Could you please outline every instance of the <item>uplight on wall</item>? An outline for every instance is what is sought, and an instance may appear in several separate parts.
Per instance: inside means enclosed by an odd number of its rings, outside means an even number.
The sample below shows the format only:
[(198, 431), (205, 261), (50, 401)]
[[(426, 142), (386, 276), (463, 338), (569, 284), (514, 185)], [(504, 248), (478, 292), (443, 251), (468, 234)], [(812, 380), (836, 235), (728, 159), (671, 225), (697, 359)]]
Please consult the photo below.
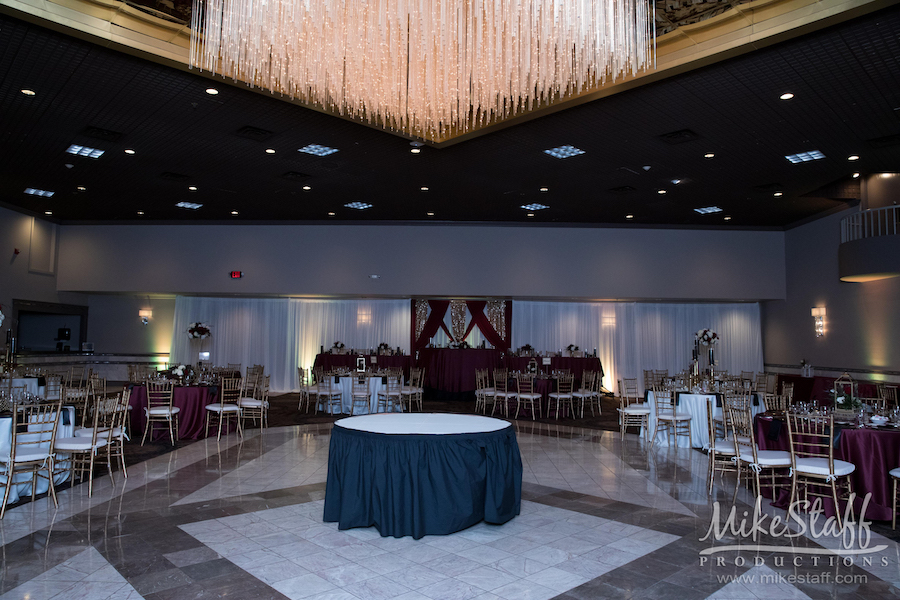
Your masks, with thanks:
[(826, 310), (825, 307), (813, 307), (811, 310), (811, 314), (814, 319), (815, 323), (815, 328), (816, 336), (820, 337), (824, 336), (824, 318), (826, 314)]
[(142, 325), (148, 325), (150, 317), (152, 319), (152, 310), (146, 309), (139, 310), (139, 315)]

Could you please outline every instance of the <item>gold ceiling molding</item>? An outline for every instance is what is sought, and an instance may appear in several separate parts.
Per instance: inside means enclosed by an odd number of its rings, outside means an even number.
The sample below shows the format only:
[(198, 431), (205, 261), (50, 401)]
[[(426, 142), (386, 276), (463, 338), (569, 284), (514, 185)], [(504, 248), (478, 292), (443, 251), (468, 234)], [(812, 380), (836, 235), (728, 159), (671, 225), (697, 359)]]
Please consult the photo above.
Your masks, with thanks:
[[(894, 0), (754, 0), (693, 24), (685, 25), (657, 38), (657, 68), (582, 91), (535, 103), (528, 112), (505, 119), (495, 118), (465, 132), (448, 131), (425, 141), (436, 146), (448, 145), (619, 92), (794, 37), (889, 6)], [(57, 29), (67, 29), (74, 35), (189, 71), (190, 26), (172, 18), (114, 0), (0, 0), (0, 9), (9, 14)], [(330, 110), (282, 97), (286, 101), (331, 114)], [(228, 83), (250, 87), (246, 84), (227, 79)], [(375, 125), (350, 118), (370, 127)], [(209, 78), (223, 79), (204, 72)], [(411, 137), (393, 130), (402, 137)]]

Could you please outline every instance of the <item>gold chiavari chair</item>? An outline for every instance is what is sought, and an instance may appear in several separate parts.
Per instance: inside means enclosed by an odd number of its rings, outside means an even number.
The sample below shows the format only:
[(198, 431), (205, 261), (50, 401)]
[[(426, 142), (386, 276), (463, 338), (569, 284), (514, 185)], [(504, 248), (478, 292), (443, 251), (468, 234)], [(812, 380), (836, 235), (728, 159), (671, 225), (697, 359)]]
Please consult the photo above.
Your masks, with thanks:
[(12, 412), (11, 425), (10, 447), (7, 452), (0, 454), (0, 464), (3, 468), (0, 478), (0, 483), (4, 488), (2, 505), (0, 505), (0, 520), (4, 516), (12, 486), (16, 485), (17, 476), (23, 473), (31, 473), (32, 481), (32, 502), (35, 497), (38, 477), (44, 477), (40, 472), (45, 471), (49, 484), (49, 493), (56, 507), (58, 504), (53, 479), (55, 467), (55, 441), (62, 401), (22, 406)]
[[(618, 379), (618, 385), (619, 395), (618, 399), (619, 403), (618, 411), (619, 417), (620, 434), (624, 437), (628, 427), (636, 426), (642, 429), (645, 439), (649, 434), (649, 423), (650, 407), (638, 396), (637, 387), (637, 378), (629, 380), (625, 379)], [(627, 381), (633, 382), (633, 387), (630, 387)]]
[(563, 407), (567, 407), (574, 419), (575, 417), (573, 389), (574, 379), (571, 374), (560, 374), (556, 380), (556, 392), (551, 392), (548, 396), (548, 411), (554, 400), (556, 403), (556, 419), (559, 419), (559, 415)]
[[(540, 415), (542, 410), (541, 403), (541, 394), (534, 392), (534, 375), (529, 373), (521, 373), (516, 375), (517, 390), (516, 391), (516, 409), (514, 418), (518, 418), (520, 408), (525, 407), (531, 410), (533, 420), (536, 420), (536, 416)], [(571, 394), (569, 394), (569, 403), (571, 407)]]
[(238, 434), (243, 437), (240, 418), (242, 410), (239, 405), (241, 391), (243, 386), (242, 378), (227, 377), (222, 379), (220, 389), (220, 401), (206, 405), (207, 414), (206, 423), (206, 432), (208, 437), (213, 418), (216, 418), (217, 434), (217, 440), (221, 439), (222, 432), (228, 420), (233, 418), (237, 425)]
[(266, 375), (253, 384), (255, 396), (251, 397), (245, 396), (243, 390), (238, 404), (240, 411), (241, 429), (244, 429), (244, 422), (249, 419), (253, 419), (254, 425), (258, 421), (261, 428), (268, 428), (268, 422), (267, 416), (269, 405), (270, 376)]
[[(740, 481), (743, 467), (748, 467), (748, 475), (752, 474), (754, 483), (753, 490), (755, 495), (761, 495), (761, 475), (767, 471), (771, 477), (772, 499), (777, 498), (777, 479), (779, 471), (784, 472), (791, 467), (791, 452), (780, 450), (759, 450), (756, 441), (751, 405), (737, 402), (727, 404), (732, 431), (733, 444), (737, 454), (738, 482)], [(737, 490), (736, 483), (735, 498)]]
[(677, 411), (676, 402), (674, 391), (666, 387), (658, 387), (653, 389), (656, 422), (651, 441), (651, 449), (655, 443), (658, 434), (665, 431), (669, 441), (674, 437), (677, 446), (677, 437), (681, 435), (687, 436), (690, 446), (691, 434), (691, 423), (692, 417), (689, 413)]
[(146, 419), (145, 428), (141, 444), (144, 445), (148, 434), (156, 424), (163, 423), (168, 429), (173, 447), (178, 435), (178, 415), (181, 409), (173, 405), (174, 389), (171, 381), (148, 380), (146, 384), (147, 400), (147, 405), (144, 410)]

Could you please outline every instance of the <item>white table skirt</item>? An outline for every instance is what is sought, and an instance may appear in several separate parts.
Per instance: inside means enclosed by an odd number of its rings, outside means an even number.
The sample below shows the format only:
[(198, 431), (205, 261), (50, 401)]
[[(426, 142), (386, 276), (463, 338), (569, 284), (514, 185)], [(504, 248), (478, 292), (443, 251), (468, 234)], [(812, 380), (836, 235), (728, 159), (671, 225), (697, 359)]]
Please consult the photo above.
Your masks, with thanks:
[(388, 413), (349, 417), (336, 421), (335, 426), (372, 433), (393, 434), (414, 434), (437, 435), (483, 433), (497, 431), (511, 425), (508, 421), (476, 415), (464, 415), (444, 413), (422, 413), (392, 414)]
[[(716, 395), (712, 394), (701, 394), (679, 393), (679, 403), (676, 407), (676, 412), (684, 412), (691, 415), (691, 438), (690, 445), (684, 436), (678, 436), (677, 443), (679, 447), (708, 448), (709, 440), (707, 416), (707, 399), (712, 398), (715, 404)], [(650, 407), (649, 424), (649, 430), (652, 436), (656, 426), (655, 399), (652, 391), (647, 394)], [(758, 405), (751, 404), (751, 412), (753, 416), (766, 410), (763, 398), (759, 397)], [(664, 445), (669, 443), (665, 432), (659, 432), (656, 442)], [(714, 418), (722, 415), (722, 407), (714, 407)]]
[[(18, 501), (21, 496), (31, 497), (32, 478), (30, 473), (20, 473), (14, 477), (14, 484), (11, 488), (8, 503), (12, 504)], [(7, 456), (10, 450), (12, 431), (12, 417), (2, 417), (0, 421), (0, 455)], [(75, 424), (75, 412), (73, 406), (64, 406), (62, 410), (68, 414), (68, 424), (64, 424), (64, 418), (58, 423), (56, 437), (61, 438), (74, 436)], [(47, 480), (43, 478), (38, 478), (36, 494), (47, 493), (49, 488)], [(57, 475), (54, 480), (57, 485), (62, 483), (68, 478), (69, 474), (68, 470)], [(68, 454), (57, 454), (56, 461), (57, 465), (68, 462)]]

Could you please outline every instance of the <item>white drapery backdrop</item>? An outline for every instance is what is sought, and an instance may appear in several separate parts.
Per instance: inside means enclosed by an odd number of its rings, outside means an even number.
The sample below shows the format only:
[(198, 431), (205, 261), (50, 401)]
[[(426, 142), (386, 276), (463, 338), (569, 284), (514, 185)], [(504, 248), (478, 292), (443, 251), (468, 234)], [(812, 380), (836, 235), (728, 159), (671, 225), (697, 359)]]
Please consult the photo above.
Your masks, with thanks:
[(760, 311), (758, 303), (728, 304), (658, 304), (613, 302), (591, 303), (572, 303), (519, 301), (513, 305), (512, 336), (513, 349), (529, 343), (535, 350), (556, 352), (573, 343), (589, 354), (596, 349), (604, 370), (603, 386), (615, 392), (617, 379), (623, 377), (638, 377), (642, 385), (642, 369), (668, 369), (671, 374), (686, 369), (691, 361), (695, 333), (702, 328), (711, 328), (722, 340), (714, 347), (717, 367), (732, 372), (763, 370), (763, 361)]
[[(255, 364), (264, 364), (273, 392), (279, 393), (299, 390), (297, 367), (311, 368), (321, 347), (330, 348), (335, 341), (341, 341), (347, 348), (376, 348), (382, 342), (409, 352), (410, 326), (410, 300), (328, 300), (178, 297), (176, 302), (170, 362), (197, 364), (200, 351), (209, 351), (212, 364), (241, 363), (243, 367)], [(202, 322), (211, 327), (212, 336), (204, 340), (191, 340), (186, 333), (191, 322)]]
[[(410, 300), (324, 300), (178, 297), (176, 303), (170, 363), (197, 363), (199, 351), (209, 351), (212, 364), (240, 363), (265, 365), (273, 393), (299, 390), (297, 366), (310, 368), (322, 345), (327, 349), (338, 340), (348, 348), (375, 348), (383, 342), (409, 353), (411, 311)], [(655, 304), (614, 302), (576, 303), (515, 301), (511, 333), (514, 348), (530, 343), (535, 349), (555, 352), (573, 344), (590, 353), (596, 348), (605, 372), (603, 386), (614, 391), (618, 377), (637, 377), (642, 381), (642, 369), (667, 369), (672, 373), (688, 368), (696, 330), (709, 327), (723, 339), (716, 347), (717, 366), (732, 372), (763, 370), (760, 312), (759, 304)], [(210, 326), (213, 336), (201, 341), (189, 339), (186, 332), (190, 323), (200, 321)], [(467, 341), (481, 343), (477, 336), (470, 335)]]

